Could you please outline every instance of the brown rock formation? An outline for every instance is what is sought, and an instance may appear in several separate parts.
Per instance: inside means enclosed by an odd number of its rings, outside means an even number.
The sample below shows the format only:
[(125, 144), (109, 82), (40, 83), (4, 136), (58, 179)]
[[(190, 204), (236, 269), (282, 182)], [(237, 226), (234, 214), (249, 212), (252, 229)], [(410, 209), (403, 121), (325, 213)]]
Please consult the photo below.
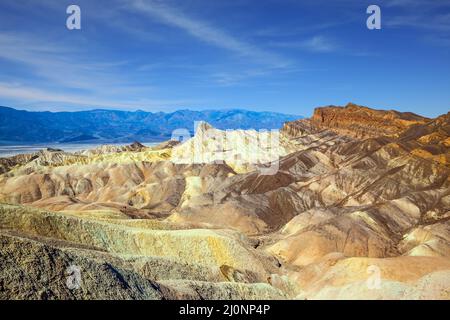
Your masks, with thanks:
[(311, 124), (320, 129), (329, 129), (339, 134), (346, 135), (357, 138), (365, 138), (376, 137), (384, 135), (395, 135), (403, 131), (410, 126), (416, 124), (424, 124), (428, 119), (409, 112), (405, 113), (394, 111), (388, 111), (376, 110), (350, 103), (343, 107), (330, 106), (328, 107), (316, 108), (311, 119)]

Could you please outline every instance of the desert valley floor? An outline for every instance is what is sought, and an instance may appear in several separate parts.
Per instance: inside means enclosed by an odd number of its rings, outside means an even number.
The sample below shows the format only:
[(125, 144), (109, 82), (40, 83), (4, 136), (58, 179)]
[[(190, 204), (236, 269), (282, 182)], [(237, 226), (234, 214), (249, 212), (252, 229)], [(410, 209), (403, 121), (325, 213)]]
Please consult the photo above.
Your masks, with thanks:
[[(286, 123), (280, 131), (280, 144), (276, 150), (279, 160), (275, 174), (264, 174), (245, 157), (238, 159), (237, 154), (258, 155), (258, 146), (249, 142), (260, 132), (239, 130), (230, 134), (235, 146), (227, 151), (230, 156), (222, 163), (213, 163), (214, 153), (194, 154), (195, 145), (207, 149), (218, 141), (203, 133), (211, 130), (219, 137), (223, 132), (202, 123), (193, 138), (181, 144), (170, 141), (154, 147), (146, 147), (138, 143), (124, 147), (106, 146), (74, 153), (51, 149), (29, 154), (0, 159), (0, 299), (450, 299), (450, 113), (431, 119), (408, 113), (375, 110), (351, 104), (344, 107), (318, 107), (311, 118)], [(67, 284), (75, 267), (80, 273), (80, 285), (75, 288)]]

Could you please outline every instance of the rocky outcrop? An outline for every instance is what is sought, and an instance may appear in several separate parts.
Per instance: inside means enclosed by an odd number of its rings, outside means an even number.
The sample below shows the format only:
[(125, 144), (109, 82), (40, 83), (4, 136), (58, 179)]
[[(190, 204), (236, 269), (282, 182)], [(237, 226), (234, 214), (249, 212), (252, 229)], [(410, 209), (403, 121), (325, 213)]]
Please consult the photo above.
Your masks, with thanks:
[[(237, 299), (262, 299), (287, 297), (281, 292), (267, 283), (267, 277), (277, 268), (274, 260), (251, 248), (245, 239), (227, 231), (191, 230), (160, 230), (157, 225), (133, 224), (130, 220), (113, 218), (97, 220), (86, 214), (82, 217), (60, 214), (13, 206), (0, 206), (0, 252), (1, 298), (35, 299), (171, 299), (183, 297), (212, 299), (230, 297)], [(79, 272), (79, 288), (74, 288), (67, 284), (71, 279), (73, 269)], [(233, 270), (234, 277), (230, 277), (224, 270)]]
[(316, 108), (311, 119), (311, 124), (320, 129), (328, 129), (342, 135), (346, 135), (357, 138), (371, 138), (386, 135), (395, 135), (400, 133), (412, 125), (425, 123), (428, 119), (412, 113), (405, 113), (394, 111), (375, 110), (350, 103), (344, 107), (329, 106), (329, 107)]
[[(157, 284), (126, 268), (112, 258), (102, 252), (96, 253), (89, 250), (79, 248), (73, 249), (65, 243), (58, 243), (46, 239), (32, 238), (15, 233), (0, 231), (0, 264), (1, 282), (0, 299), (45, 299), (147, 299), (162, 299), (162, 295), (157, 289)], [(75, 278), (79, 275), (75, 272), (79, 272), (80, 278)]]
[(285, 123), (282, 128), (281, 131), (286, 138), (287, 136), (287, 139), (293, 139), (307, 135), (318, 131), (315, 126), (313, 126), (310, 119), (301, 119), (303, 120), (298, 120)]
[(6, 172), (10, 171), (14, 167), (23, 165), (29, 162), (38, 157), (36, 154), (23, 154), (19, 155), (5, 158), (0, 158), (0, 174), (6, 173)]
[(410, 145), (413, 154), (419, 157), (448, 166), (450, 165), (450, 112), (446, 114), (427, 122), (424, 124), (415, 124), (400, 134), (399, 140)]
[(104, 154), (115, 153), (128, 152), (126, 151), (133, 152), (141, 152), (146, 150), (149, 149), (149, 148), (138, 142), (131, 143), (133, 144), (123, 146), (111, 145), (103, 145), (97, 148), (93, 149), (85, 150), (77, 152), (75, 153), (77, 154), (85, 156), (104, 155)]

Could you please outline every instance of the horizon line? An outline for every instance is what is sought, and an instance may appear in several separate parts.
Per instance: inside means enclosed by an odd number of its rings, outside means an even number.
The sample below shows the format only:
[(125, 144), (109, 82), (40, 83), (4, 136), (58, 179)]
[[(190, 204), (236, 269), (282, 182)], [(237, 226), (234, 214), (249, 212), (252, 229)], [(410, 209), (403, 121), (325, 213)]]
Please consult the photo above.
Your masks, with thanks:
[(290, 116), (296, 116), (305, 117), (304, 115), (300, 114), (287, 113), (275, 111), (263, 110), (254, 110), (247, 108), (235, 107), (237, 108), (216, 108), (218, 109), (210, 108), (203, 109), (189, 108), (182, 108), (174, 110), (169, 112), (165, 111), (148, 111), (141, 109), (123, 109), (111, 107), (112, 108), (94, 108), (90, 109), (69, 111), (67, 110), (54, 111), (48, 110), (35, 110), (25, 109), (0, 105), (0, 108), (11, 109), (17, 111), (27, 112), (32, 113), (78, 113), (83, 112), (106, 111), (111, 111), (124, 112), (135, 113), (140, 112), (152, 114), (162, 113), (165, 114), (170, 114), (183, 111), (196, 112), (216, 112), (239, 111), (244, 112), (265, 113), (269, 113)]

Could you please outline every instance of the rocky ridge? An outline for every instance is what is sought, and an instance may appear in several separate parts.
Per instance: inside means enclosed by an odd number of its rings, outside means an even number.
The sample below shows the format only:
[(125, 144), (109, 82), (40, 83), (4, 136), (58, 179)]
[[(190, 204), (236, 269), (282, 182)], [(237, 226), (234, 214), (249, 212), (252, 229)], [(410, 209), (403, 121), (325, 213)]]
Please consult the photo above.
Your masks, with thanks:
[(344, 107), (330, 106), (326, 107), (316, 108), (311, 119), (311, 124), (317, 128), (331, 130), (342, 135), (346, 135), (357, 138), (373, 138), (386, 135), (390, 136), (398, 134), (402, 132), (411, 125), (418, 124), (425, 124), (429, 119), (420, 116), (409, 112), (404, 113), (391, 110), (390, 111), (376, 110), (349, 103)]

